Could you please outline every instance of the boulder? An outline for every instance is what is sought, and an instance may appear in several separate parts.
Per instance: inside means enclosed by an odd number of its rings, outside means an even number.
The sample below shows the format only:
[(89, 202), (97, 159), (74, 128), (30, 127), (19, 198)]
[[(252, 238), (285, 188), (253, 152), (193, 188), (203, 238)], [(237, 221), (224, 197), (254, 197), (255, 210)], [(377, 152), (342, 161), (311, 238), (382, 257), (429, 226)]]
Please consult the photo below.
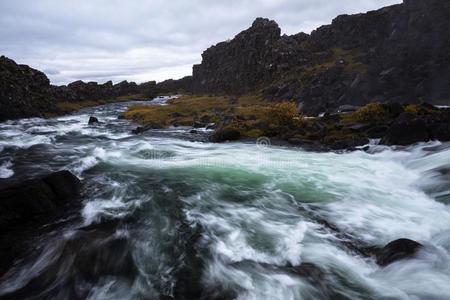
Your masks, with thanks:
[(141, 134), (147, 131), (152, 129), (152, 127), (150, 126), (138, 126), (137, 128), (132, 130), (132, 134)]
[(380, 143), (387, 145), (408, 145), (420, 142), (425, 142), (430, 140), (430, 136), (427, 129), (427, 126), (424, 120), (417, 118), (411, 118), (405, 114), (401, 114), (395, 122), (388, 128), (386, 135), (382, 139)]
[(414, 257), (419, 250), (423, 248), (421, 244), (415, 241), (408, 239), (399, 239), (394, 241), (393, 241), (388, 244), (380, 250), (378, 252), (376, 255), (376, 261), (378, 265), (382, 266), (386, 266), (392, 263), (400, 260), (409, 258)]
[(78, 196), (81, 185), (80, 180), (74, 175), (68, 171), (59, 171), (40, 178), (28, 180), (18, 184), (0, 190), (0, 224), (3, 226), (26, 222), (31, 218), (44, 214), (51, 214)]
[(88, 123), (88, 125), (92, 125), (100, 123), (99, 122), (99, 121), (96, 117), (90, 116)]
[(231, 128), (219, 128), (214, 132), (210, 138), (210, 141), (216, 143), (224, 142), (229, 141), (234, 141), (240, 139), (241, 136), (239, 131), (235, 129)]

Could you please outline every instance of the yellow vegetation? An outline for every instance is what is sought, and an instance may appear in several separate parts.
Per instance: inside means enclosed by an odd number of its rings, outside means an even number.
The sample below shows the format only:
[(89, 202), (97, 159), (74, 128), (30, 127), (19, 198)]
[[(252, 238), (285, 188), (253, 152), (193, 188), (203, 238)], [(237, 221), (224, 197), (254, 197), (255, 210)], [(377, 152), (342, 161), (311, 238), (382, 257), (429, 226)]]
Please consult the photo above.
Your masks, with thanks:
[(148, 99), (144, 95), (138, 94), (128, 95), (110, 99), (93, 100), (77, 101), (57, 101), (56, 105), (59, 110), (63, 113), (68, 113), (79, 110), (83, 108), (91, 107), (111, 103), (118, 102), (122, 102), (134, 100), (141, 100)]
[(267, 113), (266, 118), (268, 122), (271, 127), (283, 127), (288, 126), (288, 127), (300, 125), (303, 120), (303, 115), (299, 111), (297, 103), (293, 102), (279, 102), (281, 103), (272, 104), (268, 109)]
[(196, 121), (208, 120), (208, 122), (218, 123), (224, 117), (229, 117), (235, 120), (233, 125), (243, 131), (247, 130), (250, 124), (264, 115), (267, 110), (268, 103), (259, 96), (243, 96), (238, 98), (217, 96), (184, 96), (169, 101), (167, 105), (158, 106), (152, 105), (131, 106), (125, 114), (126, 118), (144, 125), (153, 125), (165, 127), (173, 125), (183, 125), (190, 126)]
[(370, 103), (354, 112), (343, 117), (344, 121), (357, 122), (374, 122), (383, 121), (391, 117), (390, 116), (389, 112), (382, 103)]

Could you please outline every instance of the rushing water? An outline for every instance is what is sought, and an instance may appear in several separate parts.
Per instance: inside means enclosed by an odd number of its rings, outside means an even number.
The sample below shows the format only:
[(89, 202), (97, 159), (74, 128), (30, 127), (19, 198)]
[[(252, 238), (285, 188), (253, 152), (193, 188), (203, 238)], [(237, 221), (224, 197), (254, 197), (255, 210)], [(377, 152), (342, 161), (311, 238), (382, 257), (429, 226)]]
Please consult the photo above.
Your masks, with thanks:
[[(359, 151), (348, 153), (316, 153), (288, 147), (265, 147), (248, 143), (212, 144), (193, 139), (187, 128), (153, 131), (137, 136), (130, 135), (133, 124), (116, 118), (131, 102), (88, 109), (72, 115), (51, 119), (28, 119), (0, 123), (0, 182), (4, 184), (56, 170), (69, 169), (83, 180), (83, 198), (80, 213), (41, 236), (35, 243), (33, 253), (0, 279), (0, 299), (158, 299), (162, 294), (195, 299), (201, 294), (208, 299), (450, 299), (450, 145), (434, 142), (395, 150), (387, 147), (371, 146), (370, 153)], [(423, 243), (426, 247), (413, 259), (400, 261), (383, 268), (376, 265), (374, 258), (360, 250), (380, 247), (397, 238), (409, 238)], [(96, 126), (87, 126), (89, 115), (96, 115), (103, 123)]]

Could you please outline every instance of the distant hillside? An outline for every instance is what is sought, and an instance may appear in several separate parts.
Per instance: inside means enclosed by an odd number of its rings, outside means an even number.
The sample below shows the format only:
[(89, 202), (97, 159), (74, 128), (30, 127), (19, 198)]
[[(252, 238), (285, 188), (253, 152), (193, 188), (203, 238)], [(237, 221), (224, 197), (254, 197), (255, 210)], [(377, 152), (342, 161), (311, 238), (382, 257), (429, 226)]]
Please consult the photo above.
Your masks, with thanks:
[(202, 56), (202, 63), (193, 67), (192, 89), (195, 93), (210, 94), (240, 94), (262, 92), (267, 99), (282, 100), (295, 100), (302, 103), (304, 111), (314, 114), (346, 104), (362, 105), (371, 102), (427, 102), (437, 104), (450, 104), (450, 1), (442, 0), (404, 0), (403, 4), (396, 5), (363, 14), (338, 16), (330, 25), (320, 27), (309, 35), (302, 33), (290, 36), (280, 35), (280, 29), (276, 22), (260, 18), (256, 19), (250, 28), (240, 33), (232, 40), (220, 43), (206, 50)]

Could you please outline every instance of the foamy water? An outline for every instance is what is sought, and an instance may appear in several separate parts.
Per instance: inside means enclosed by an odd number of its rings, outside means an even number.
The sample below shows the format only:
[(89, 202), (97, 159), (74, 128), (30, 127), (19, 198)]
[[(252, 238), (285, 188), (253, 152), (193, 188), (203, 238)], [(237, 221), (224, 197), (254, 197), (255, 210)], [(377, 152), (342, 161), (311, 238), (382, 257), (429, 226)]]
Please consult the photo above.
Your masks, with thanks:
[[(134, 125), (116, 118), (129, 104), (115, 104), (87, 110), (78, 114), (49, 120), (31, 119), (0, 124), (0, 178), (10, 180), (67, 168), (83, 179), (84, 189), (83, 203), (78, 220), (43, 237), (36, 255), (18, 265), (0, 280), (0, 296), (64, 299), (157, 299), (162, 295), (173, 295), (181, 282), (194, 289), (194, 282), (201, 287), (206, 298), (245, 299), (450, 299), (450, 188), (448, 171), (450, 167), (450, 145), (433, 142), (397, 149), (373, 145), (368, 153), (361, 151), (346, 153), (316, 153), (288, 147), (266, 147), (240, 143), (212, 144), (189, 139), (189, 128), (154, 131), (138, 136), (129, 134)], [(359, 247), (380, 247), (397, 238), (409, 238), (426, 245), (416, 258), (397, 262), (383, 268), (376, 265), (374, 258), (354, 250)], [(300, 276), (291, 269), (302, 264), (314, 265), (320, 275)], [(88, 115), (96, 115), (104, 124), (87, 126)], [(132, 267), (131, 271), (119, 263), (123, 260)], [(121, 265), (118, 270), (104, 266)], [(325, 226), (324, 221), (334, 227)]]

